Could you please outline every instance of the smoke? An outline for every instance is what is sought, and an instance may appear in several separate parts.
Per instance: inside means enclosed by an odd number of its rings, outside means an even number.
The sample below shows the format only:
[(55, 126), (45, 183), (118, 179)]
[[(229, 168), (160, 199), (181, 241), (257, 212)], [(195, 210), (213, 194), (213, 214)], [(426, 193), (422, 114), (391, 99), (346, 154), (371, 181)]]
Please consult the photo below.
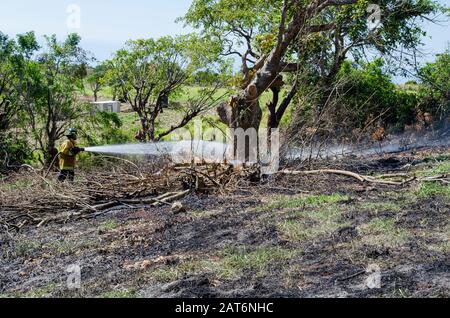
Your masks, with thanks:
[(441, 130), (431, 131), (422, 134), (416, 133), (406, 133), (399, 135), (391, 135), (382, 142), (374, 142), (369, 146), (366, 144), (346, 144), (328, 145), (316, 146), (294, 147), (287, 150), (285, 156), (289, 160), (305, 160), (313, 158), (331, 158), (351, 156), (358, 156), (362, 157), (366, 156), (386, 154), (425, 148), (433, 148), (450, 146), (450, 127)]

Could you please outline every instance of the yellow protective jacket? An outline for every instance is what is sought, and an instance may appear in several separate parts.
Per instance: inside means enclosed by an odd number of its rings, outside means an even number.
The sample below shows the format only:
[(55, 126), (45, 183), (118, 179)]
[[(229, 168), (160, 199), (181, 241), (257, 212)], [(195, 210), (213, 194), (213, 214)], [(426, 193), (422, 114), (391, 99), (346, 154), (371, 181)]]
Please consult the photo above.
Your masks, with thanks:
[(72, 151), (73, 148), (77, 146), (75, 141), (67, 140), (62, 144), (60, 149), (59, 160), (60, 170), (74, 170), (76, 161), (76, 156)]

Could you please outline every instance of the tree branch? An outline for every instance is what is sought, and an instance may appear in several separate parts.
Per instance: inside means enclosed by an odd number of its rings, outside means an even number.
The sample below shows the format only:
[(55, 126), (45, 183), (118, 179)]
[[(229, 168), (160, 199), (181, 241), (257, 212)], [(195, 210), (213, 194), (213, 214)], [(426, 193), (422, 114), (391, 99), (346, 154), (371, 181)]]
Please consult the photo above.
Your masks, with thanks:
[(283, 100), (280, 105), (276, 113), (276, 117), (278, 122), (281, 120), (285, 113), (292, 100), (296, 94), (298, 90), (298, 81), (296, 80), (293, 86), (288, 94)]

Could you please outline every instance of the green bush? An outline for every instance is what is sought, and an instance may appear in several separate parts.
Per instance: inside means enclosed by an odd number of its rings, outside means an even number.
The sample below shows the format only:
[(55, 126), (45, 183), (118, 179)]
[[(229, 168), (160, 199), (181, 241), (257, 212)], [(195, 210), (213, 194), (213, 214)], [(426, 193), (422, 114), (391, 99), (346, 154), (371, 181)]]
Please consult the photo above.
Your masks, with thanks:
[(407, 123), (411, 123), (414, 118), (414, 112), (418, 103), (418, 95), (415, 91), (398, 87), (393, 83), (390, 75), (383, 70), (384, 62), (380, 58), (372, 62), (361, 65), (352, 64), (350, 61), (345, 62), (338, 75), (337, 81), (344, 82), (342, 86), (337, 88), (339, 99), (337, 105), (347, 110), (343, 112), (346, 115), (352, 115), (351, 121), (354, 125), (354, 128), (362, 128), (370, 118), (375, 118), (385, 113), (382, 117), (383, 122), (387, 124), (394, 124), (402, 127)]
[(116, 113), (102, 112), (96, 112), (94, 115), (88, 116), (79, 121), (78, 126), (81, 132), (81, 138), (80, 143), (85, 145), (94, 146), (113, 144), (119, 144), (129, 142), (131, 138), (130, 132), (124, 131), (122, 121)]
[(13, 137), (9, 134), (3, 133), (5, 134), (0, 134), (0, 173), (12, 169), (18, 168), (22, 164), (33, 159), (32, 151), (27, 144), (25, 140)]
[(403, 129), (406, 124), (412, 124), (416, 119), (415, 112), (418, 106), (420, 101), (420, 97), (417, 91), (408, 90), (407, 88), (397, 88), (394, 101), (396, 105), (392, 114), (391, 118), (391, 122), (401, 129)]
[(429, 112), (440, 119), (442, 119), (450, 115), (450, 51), (448, 50), (442, 54), (437, 55), (435, 62), (426, 64), (419, 72), (419, 76), (422, 80), (420, 91), (422, 99), (421, 104), (421, 108), (425, 111)]

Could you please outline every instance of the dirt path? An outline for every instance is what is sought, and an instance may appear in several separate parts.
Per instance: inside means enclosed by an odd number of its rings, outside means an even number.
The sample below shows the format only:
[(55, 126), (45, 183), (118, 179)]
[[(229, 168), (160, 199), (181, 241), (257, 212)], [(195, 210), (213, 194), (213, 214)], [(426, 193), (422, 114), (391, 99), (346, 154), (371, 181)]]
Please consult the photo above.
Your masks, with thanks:
[[(226, 195), (191, 194), (183, 200), (188, 212), (174, 215), (168, 207), (149, 207), (116, 209), (93, 220), (82, 220), (61, 225), (51, 224), (41, 228), (29, 227), (18, 232), (1, 232), (0, 293), (5, 297), (77, 297), (341, 297), (450, 297), (450, 188), (449, 184), (413, 182), (403, 187), (384, 185), (363, 184), (343, 176), (312, 176), (277, 176), (258, 184), (247, 184)], [(420, 154), (400, 154), (395, 157), (329, 163), (335, 168), (345, 168), (357, 172), (376, 175), (388, 172), (404, 172), (431, 175), (450, 171), (450, 157), (444, 153), (440, 155)], [(81, 266), (81, 289), (72, 290), (67, 289), (68, 267), (75, 264)], [(376, 284), (379, 276), (381, 285)], [(368, 277), (374, 285), (368, 284)]]

